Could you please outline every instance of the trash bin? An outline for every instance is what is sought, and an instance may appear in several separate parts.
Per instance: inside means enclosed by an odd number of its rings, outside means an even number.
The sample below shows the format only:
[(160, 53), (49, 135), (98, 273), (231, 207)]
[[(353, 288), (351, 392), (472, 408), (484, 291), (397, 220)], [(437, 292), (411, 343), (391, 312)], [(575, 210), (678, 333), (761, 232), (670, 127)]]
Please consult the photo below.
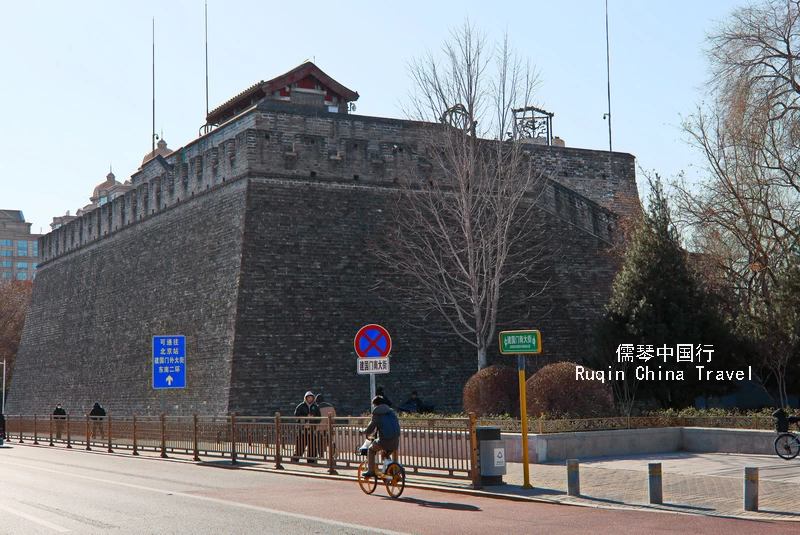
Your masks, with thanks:
[(506, 474), (506, 463), (505, 442), (501, 436), (501, 428), (497, 427), (476, 427), (476, 436), (478, 443), (478, 461), (482, 485), (500, 485), (505, 484), (503, 480), (502, 476)]

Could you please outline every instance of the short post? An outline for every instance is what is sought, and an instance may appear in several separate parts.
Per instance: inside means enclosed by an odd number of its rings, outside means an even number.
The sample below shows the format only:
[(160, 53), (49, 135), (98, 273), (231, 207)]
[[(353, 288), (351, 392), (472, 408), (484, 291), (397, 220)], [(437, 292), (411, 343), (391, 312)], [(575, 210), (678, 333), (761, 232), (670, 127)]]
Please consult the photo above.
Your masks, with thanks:
[(470, 412), (468, 424), (470, 437), (471, 449), (471, 469), (472, 489), (482, 489), (482, 482), (480, 474), (480, 469), (478, 463), (478, 447), (476, 429), (476, 416), (474, 412)]
[(114, 453), (112, 447), (112, 417), (110, 413), (107, 416), (107, 430), (108, 442), (107, 453)]
[(281, 465), (282, 458), (282, 442), (281, 417), (280, 413), (276, 411), (275, 418), (276, 448), (275, 463), (275, 469), (281, 470), (285, 468)]
[(162, 412), (160, 417), (161, 423), (161, 458), (167, 458), (166, 449), (166, 424), (165, 413)]
[(53, 418), (51, 414), (49, 417), (49, 446), (54, 446), (53, 437)]
[(67, 412), (66, 419), (67, 442), (66, 448), (68, 449), (72, 449), (71, 442), (71, 437), (70, 418), (70, 414), (68, 413)]
[(663, 504), (662, 470), (661, 463), (648, 463), (648, 475), (649, 503), (654, 504)]
[(86, 450), (91, 451), (90, 441), (90, 427), (89, 416), (87, 413), (85, 416), (86, 444)]
[(744, 511), (758, 511), (758, 489), (759, 469), (756, 467), (744, 467)]
[(34, 445), (39, 445), (38, 438), (37, 418), (37, 414), (35, 412), (34, 415)]
[(233, 465), (237, 464), (236, 438), (236, 413), (231, 413), (231, 438), (231, 464)]
[(198, 415), (193, 413), (193, 444), (194, 452), (193, 461), (200, 461), (199, 454), (198, 426)]
[(567, 476), (568, 496), (580, 496), (579, 463), (579, 459), (569, 459), (566, 461), (567, 471)]
[(136, 414), (133, 414), (132, 421), (132, 428), (133, 440), (132, 449), (133, 447), (132, 455), (137, 456), (139, 455), (137, 445), (137, 433), (136, 418)]
[(19, 433), (19, 443), (24, 443), (23, 436), (23, 417), (20, 413), (19, 420), (20, 424)]
[(333, 439), (333, 415), (328, 413), (327, 418), (327, 446), (328, 452), (329, 470), (329, 474), (335, 475), (339, 473), (335, 469), (335, 443)]

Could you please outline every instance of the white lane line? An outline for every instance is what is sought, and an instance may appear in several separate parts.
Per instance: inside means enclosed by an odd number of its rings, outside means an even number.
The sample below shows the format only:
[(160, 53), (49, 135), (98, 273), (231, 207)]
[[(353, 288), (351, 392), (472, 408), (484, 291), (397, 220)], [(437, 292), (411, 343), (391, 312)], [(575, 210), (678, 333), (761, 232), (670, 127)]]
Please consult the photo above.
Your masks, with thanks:
[(160, 494), (178, 496), (230, 506), (273, 514), (302, 520), (313, 521), (335, 526), (366, 531), (377, 534), (392, 535), (411, 535), (405, 532), (398, 532), (376, 528), (372, 526), (353, 524), (307, 515), (277, 510), (219, 499), (191, 494), (178, 491), (167, 490), (88, 476), (29, 465), (8, 462), (0, 460), (0, 464), (5, 464), (21, 468), (27, 468), (60, 475), (131, 488), (151, 493), (155, 492)]
[(69, 532), (70, 530), (61, 526), (52, 523), (37, 517), (28, 514), (21, 511), (16, 510), (0, 504), (0, 510), (2, 510), (42, 525), (59, 532)]

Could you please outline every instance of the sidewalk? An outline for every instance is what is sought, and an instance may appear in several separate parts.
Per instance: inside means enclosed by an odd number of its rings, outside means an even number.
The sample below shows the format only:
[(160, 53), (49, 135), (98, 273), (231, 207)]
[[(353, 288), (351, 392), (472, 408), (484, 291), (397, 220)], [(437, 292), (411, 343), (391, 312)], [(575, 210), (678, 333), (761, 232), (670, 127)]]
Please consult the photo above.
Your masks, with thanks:
[[(729, 517), (800, 521), (800, 461), (788, 463), (774, 456), (722, 454), (671, 454), (583, 460), (580, 467), (580, 497), (566, 496), (566, 467), (562, 464), (530, 465), (530, 482), (535, 489), (525, 490), (520, 488), (524, 480), (522, 463), (511, 463), (507, 465), (506, 485), (485, 488), (489, 492), (517, 496), (523, 496), (551, 502), (596, 507), (609, 507), (642, 510), (654, 510)], [(756, 466), (760, 468), (759, 496), (759, 512), (743, 511), (743, 466)], [(647, 466), (649, 462), (661, 462), (663, 474), (663, 505), (648, 504)], [(782, 472), (776, 464), (783, 463)]]

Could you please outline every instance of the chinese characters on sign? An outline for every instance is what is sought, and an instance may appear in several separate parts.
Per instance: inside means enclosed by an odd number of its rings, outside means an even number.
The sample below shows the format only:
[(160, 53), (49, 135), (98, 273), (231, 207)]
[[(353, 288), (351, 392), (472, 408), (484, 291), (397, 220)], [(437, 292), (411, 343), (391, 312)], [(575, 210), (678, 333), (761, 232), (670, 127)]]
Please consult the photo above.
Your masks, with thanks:
[(390, 371), (389, 357), (373, 357), (375, 358), (358, 359), (357, 366), (357, 372), (360, 374), (368, 374), (389, 373)]
[(654, 349), (653, 345), (620, 344), (617, 349), (617, 362), (631, 362), (640, 361), (649, 362), (652, 358), (663, 359), (664, 363), (674, 360), (679, 363), (684, 362), (695, 363), (711, 362), (712, 355), (714, 351), (713, 347), (708, 344), (703, 345), (683, 344), (677, 344), (675, 348), (665, 345)]
[(174, 388), (186, 388), (186, 353), (185, 336), (179, 335), (153, 336), (153, 354), (152, 358), (153, 372), (153, 389)]
[(530, 330), (526, 331), (504, 331), (499, 333), (500, 351), (503, 354), (537, 354), (541, 352), (541, 336), (539, 331), (535, 330)]

